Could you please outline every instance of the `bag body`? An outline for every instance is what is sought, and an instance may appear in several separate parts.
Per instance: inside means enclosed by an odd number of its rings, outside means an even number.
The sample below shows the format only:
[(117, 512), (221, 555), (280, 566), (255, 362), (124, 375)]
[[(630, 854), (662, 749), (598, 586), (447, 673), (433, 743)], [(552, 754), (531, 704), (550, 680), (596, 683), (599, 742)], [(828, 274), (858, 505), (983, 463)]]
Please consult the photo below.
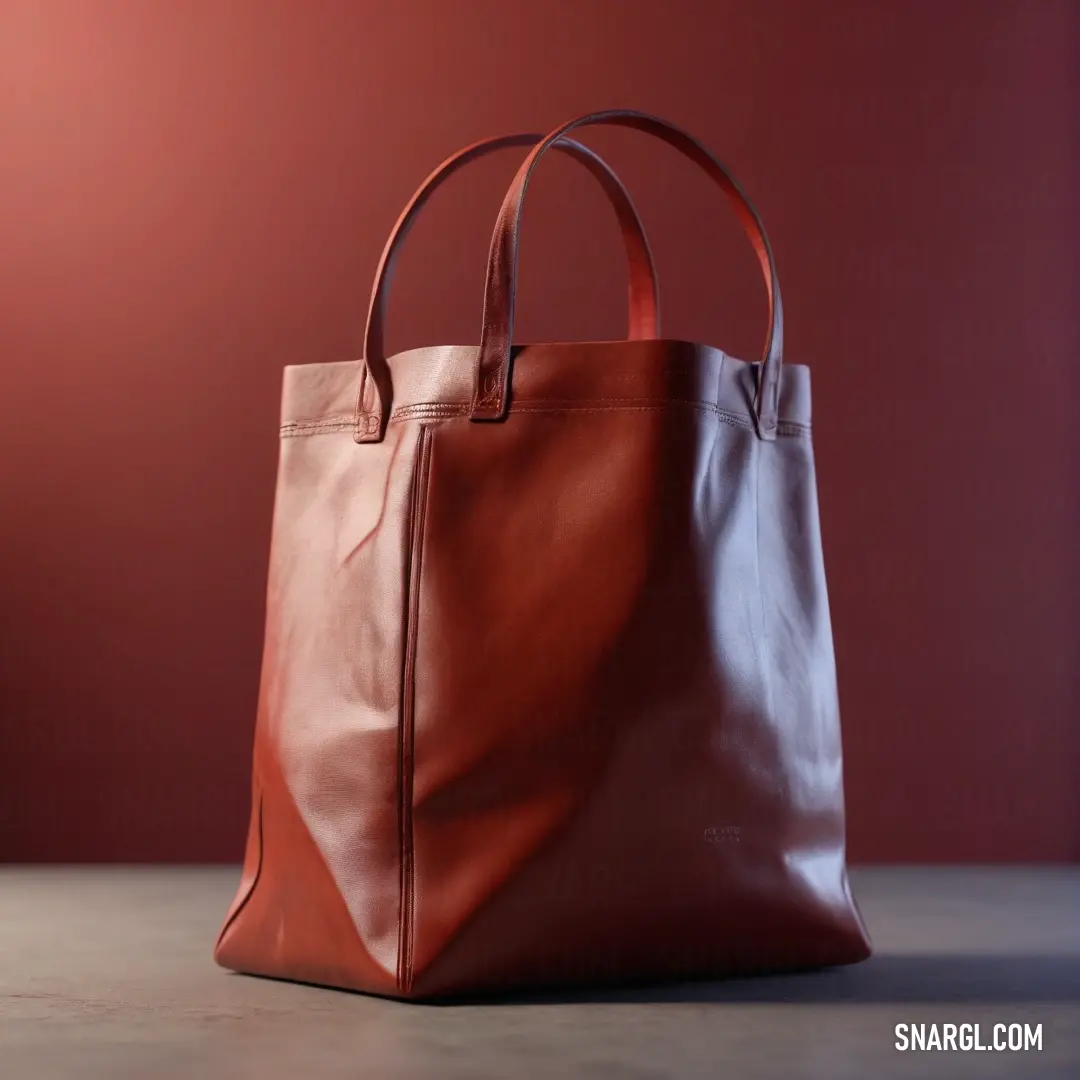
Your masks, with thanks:
[[(491, 246), (481, 347), (435, 346), (382, 358), (382, 314), (395, 249), (434, 185), (482, 149), (472, 148), (435, 171), (399, 220), (376, 276), (363, 361), (286, 368), (251, 816), (242, 880), (214, 953), (230, 969), (412, 999), (568, 984), (708, 977), (849, 963), (869, 956), (869, 943), (849, 889), (845, 864), (841, 749), (834, 659), (817, 509), (807, 368), (781, 363), (782, 311), (771, 252), (756, 213), (719, 163), (678, 128), (636, 112), (584, 116), (550, 133), (482, 144), (535, 143), (506, 197)], [(733, 198), (765, 267), (772, 321), (763, 363), (743, 363), (709, 346), (660, 338), (652, 257), (629, 198), (603, 164), (565, 136), (586, 123), (619, 123), (658, 135), (699, 162)], [(602, 181), (623, 226), (630, 268), (630, 341), (511, 346), (518, 224), (530, 173), (549, 147), (573, 153)]]

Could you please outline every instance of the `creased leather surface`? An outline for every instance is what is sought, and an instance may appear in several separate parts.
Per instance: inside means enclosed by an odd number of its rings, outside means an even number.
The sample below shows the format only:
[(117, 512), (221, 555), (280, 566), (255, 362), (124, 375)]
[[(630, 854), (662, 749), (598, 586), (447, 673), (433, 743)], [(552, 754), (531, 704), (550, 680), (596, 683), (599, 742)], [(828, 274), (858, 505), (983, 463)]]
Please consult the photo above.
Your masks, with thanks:
[(387, 424), (374, 441), (359, 441), (355, 405), (364, 362), (290, 367), (285, 374), (263, 673), (256, 738), (253, 825), (241, 886), (216, 950), (219, 962), (234, 969), (414, 998), (560, 983), (718, 975), (855, 962), (869, 955), (869, 942), (848, 888), (845, 866), (842, 761), (834, 659), (816, 500), (809, 372), (794, 364), (778, 365), (777, 420), (765, 437), (757, 415), (762, 366), (731, 359), (716, 349), (673, 339), (517, 346), (505, 419), (491, 424), (469, 420), (480, 349), (461, 345), (416, 349), (384, 360)]
[[(487, 431), (460, 420), (435, 428), (429, 481), (418, 657), (413, 831), (416, 866), (414, 990), (426, 994), (644, 974), (675, 976), (852, 961), (866, 955), (866, 943), (846, 886), (838, 719), (827, 602), (817, 540), (810, 437), (792, 435), (770, 444), (706, 411), (674, 405), (666, 409), (523, 414)], [(594, 357), (597, 368), (627, 362), (624, 346)], [(714, 381), (704, 353), (701, 382)]]
[(256, 788), (244, 879), (232, 914), (226, 922), (215, 950), (215, 959), (224, 966), (251, 973), (287, 978), (329, 986), (362, 985), (372, 991), (392, 993), (395, 985), (394, 971), (387, 972), (368, 951), (342, 895), (342, 888), (313, 839), (309, 823), (300, 816), (287, 782), (265, 742), (257, 750), (260, 780)]
[[(267, 628), (256, 745), (257, 784), (263, 791), (266, 833), (267, 793), (275, 782), (285, 786), (279, 801), (290, 800), (326, 865), (368, 954), (393, 978), (397, 963), (399, 911), (399, 761), (404, 579), (411, 466), (417, 443), (417, 428), (400, 426), (359, 461), (356, 444), (347, 436), (282, 439), (267, 606)], [(291, 876), (289, 858), (273, 857), (271, 836), (264, 844), (262, 882), (275, 887), (270, 865)], [(303, 891), (303, 877), (291, 887)]]
[[(287, 369), (259, 748), (283, 761), (281, 776), (382, 979), (351, 970), (337, 984), (394, 993), (400, 941), (399, 749), (410, 500), (421, 423), (431, 432), (416, 648), (411, 817), (413, 875), (411, 995), (632, 976), (677, 976), (854, 961), (868, 948), (844, 875), (841, 753), (829, 616), (817, 521), (807, 370), (787, 364), (781, 396), (782, 437), (765, 444), (751, 430), (749, 366), (706, 347), (653, 342), (529, 346), (521, 353), (520, 392), (505, 424), (472, 425), (465, 416), (392, 422), (384, 443), (356, 445), (348, 422), (357, 364), (309, 365)], [(396, 385), (417, 387), (418, 399), (469, 402), (467, 349), (415, 350), (391, 359)], [(265, 865), (254, 893), (281, 888)], [(341, 953), (341, 941), (325, 941), (327, 956)]]

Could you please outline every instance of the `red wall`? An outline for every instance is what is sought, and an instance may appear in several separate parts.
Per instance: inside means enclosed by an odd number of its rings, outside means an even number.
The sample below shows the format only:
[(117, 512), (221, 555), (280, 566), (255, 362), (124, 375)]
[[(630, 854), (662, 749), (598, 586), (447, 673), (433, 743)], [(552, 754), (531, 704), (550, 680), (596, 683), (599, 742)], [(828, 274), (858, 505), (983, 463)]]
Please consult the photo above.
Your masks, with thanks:
[[(1078, 323), (1077, 5), (1063, 2), (554, 2), (99, 2), (6, 0), (0, 9), (0, 860), (213, 860), (238, 858), (243, 838), (283, 364), (357, 357), (369, 281), (388, 228), (415, 185), (442, 156), (485, 134), (551, 126), (579, 112), (618, 104), (656, 112), (690, 128), (734, 167), (769, 224), (785, 289), (789, 358), (813, 365), (820, 493), (844, 713), (852, 858), (859, 860), (1066, 860), (1080, 856), (1076, 466)], [(641, 207), (658, 253), (666, 329), (753, 358), (764, 333), (764, 300), (750, 249), (710, 185), (670, 151), (634, 133), (603, 131), (585, 137), (617, 163)], [(616, 230), (588, 177), (551, 158), (532, 187), (524, 240), (519, 332), (527, 339), (619, 336), (623, 327), (624, 275)], [(471, 168), (431, 205), (401, 259), (391, 313), (391, 347), (478, 339), (483, 259), (498, 200), (519, 156), (510, 152)]]

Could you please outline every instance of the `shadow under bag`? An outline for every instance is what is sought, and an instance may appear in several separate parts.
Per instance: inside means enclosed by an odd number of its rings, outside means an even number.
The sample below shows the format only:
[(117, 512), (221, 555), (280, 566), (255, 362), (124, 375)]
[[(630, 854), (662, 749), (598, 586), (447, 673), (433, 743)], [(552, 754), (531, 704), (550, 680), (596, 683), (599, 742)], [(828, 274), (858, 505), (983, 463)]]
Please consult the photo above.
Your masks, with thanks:
[[(214, 952), (219, 964), (238, 971), (411, 998), (576, 984), (695, 978), (851, 963), (869, 956), (870, 945), (849, 889), (845, 864), (841, 746), (834, 659), (816, 499), (808, 369), (782, 363), (782, 306), (772, 253), (758, 216), (727, 171), (697, 141), (661, 119), (614, 110), (569, 121), (547, 136), (509, 136), (468, 147), (431, 175), (398, 220), (375, 277), (363, 361), (286, 368), (262, 677), (254, 750), (252, 815), (241, 882)], [(566, 135), (592, 123), (635, 127), (680, 149), (720, 184), (742, 219), (766, 275), (771, 319), (763, 361), (747, 364), (709, 346), (661, 338), (652, 255), (631, 200), (604, 162)], [(628, 341), (512, 345), (518, 231), (528, 179), (548, 148), (568, 153), (596, 175), (617, 212), (631, 269)], [(442, 180), (473, 158), (507, 145), (533, 146), (504, 199), (491, 244), (480, 346), (431, 346), (384, 357), (382, 322), (393, 257), (419, 209)]]

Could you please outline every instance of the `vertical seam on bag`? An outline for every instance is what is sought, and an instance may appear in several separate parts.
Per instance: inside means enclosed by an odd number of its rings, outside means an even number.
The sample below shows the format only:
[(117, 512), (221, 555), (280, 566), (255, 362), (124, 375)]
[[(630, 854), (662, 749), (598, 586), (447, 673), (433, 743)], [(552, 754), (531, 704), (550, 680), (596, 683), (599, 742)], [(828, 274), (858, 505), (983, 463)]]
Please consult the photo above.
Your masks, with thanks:
[(412, 979), (415, 899), (412, 809), (415, 689), (415, 658), (418, 632), (419, 592), (431, 441), (431, 429), (421, 425), (414, 474), (410, 511), (407, 580), (405, 649), (403, 661), (401, 722), (399, 726), (399, 776), (400, 888), (398, 965), (397, 978), (399, 990), (404, 993), (411, 991)]
[(762, 654), (761, 659), (763, 687), (766, 708), (771, 718), (774, 708), (774, 698), (771, 675), (772, 671), (768, 624), (762, 571), (761, 546), (761, 457), (766, 445), (772, 447), (773, 443), (765, 444), (760, 438), (752, 441), (754, 464), (755, 539), (755, 554), (757, 586), (761, 623)]

